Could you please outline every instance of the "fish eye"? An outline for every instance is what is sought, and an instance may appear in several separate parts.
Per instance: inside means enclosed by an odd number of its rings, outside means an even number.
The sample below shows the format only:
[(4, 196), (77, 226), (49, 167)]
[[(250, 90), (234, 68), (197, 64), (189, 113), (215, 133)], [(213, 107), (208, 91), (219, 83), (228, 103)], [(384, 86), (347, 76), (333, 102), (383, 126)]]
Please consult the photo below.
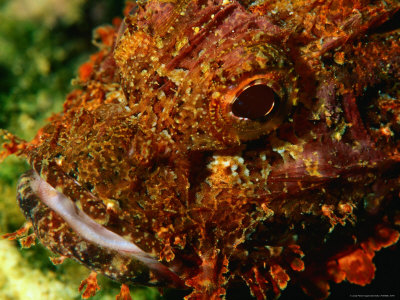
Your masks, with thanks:
[(272, 88), (265, 84), (266, 83), (253, 82), (243, 89), (237, 93), (237, 95), (233, 101), (231, 105), (231, 111), (236, 117), (248, 119), (253, 120), (261, 120), (265, 117), (269, 115), (277, 105), (279, 101), (279, 97)]

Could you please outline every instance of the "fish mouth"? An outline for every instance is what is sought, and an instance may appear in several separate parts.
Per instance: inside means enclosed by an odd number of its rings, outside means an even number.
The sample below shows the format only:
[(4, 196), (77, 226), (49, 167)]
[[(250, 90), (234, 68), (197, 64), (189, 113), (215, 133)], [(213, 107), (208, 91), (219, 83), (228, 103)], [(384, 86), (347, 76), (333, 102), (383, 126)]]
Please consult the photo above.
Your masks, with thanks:
[[(39, 223), (37, 216), (38, 205), (43, 204), (49, 209), (59, 216), (72, 230), (77, 235), (83, 240), (100, 248), (108, 250), (121, 256), (126, 256), (131, 258), (140, 262), (153, 272), (156, 277), (162, 281), (173, 287), (182, 288), (186, 287), (182, 279), (172, 270), (141, 249), (135, 244), (127, 240), (103, 226), (99, 224), (77, 206), (72, 199), (57, 190), (44, 180), (40, 176), (35, 170), (30, 170), (22, 175), (19, 180), (18, 187), (18, 201), (21, 208), (27, 219), (31, 221), (36, 231)], [(42, 241), (39, 234), (38, 238)], [(71, 257), (78, 260), (76, 257)]]

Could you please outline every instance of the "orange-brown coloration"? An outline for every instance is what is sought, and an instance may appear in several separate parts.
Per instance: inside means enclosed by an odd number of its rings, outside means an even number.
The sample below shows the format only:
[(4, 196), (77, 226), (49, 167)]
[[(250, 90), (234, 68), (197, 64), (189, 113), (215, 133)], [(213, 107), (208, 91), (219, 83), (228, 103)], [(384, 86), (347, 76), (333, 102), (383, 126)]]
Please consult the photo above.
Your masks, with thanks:
[(361, 249), (358, 249), (350, 254), (339, 259), (338, 260), (338, 266), (339, 270), (344, 274), (339, 276), (339, 278), (334, 281), (338, 283), (346, 279), (351, 283), (358, 284), (363, 286), (371, 282), (374, 276), (375, 271), (375, 267), (372, 262), (371, 258)]
[(132, 300), (132, 297), (130, 295), (130, 291), (128, 286), (124, 284), (122, 284), (120, 294), (119, 293), (116, 297), (116, 300)]
[(81, 292), (84, 288), (84, 292), (82, 293), (82, 297), (83, 299), (87, 299), (94, 296), (100, 288), (98, 285), (97, 280), (97, 273), (95, 272), (91, 272), (89, 276), (84, 280), (81, 283), (78, 289)]
[[(11, 154), (26, 156), (33, 169), (21, 177), (18, 192), (19, 203), (40, 241), (55, 253), (72, 258), (124, 284), (141, 284), (188, 289), (186, 299), (220, 299), (237, 285), (246, 284), (257, 299), (278, 295), (290, 284), (297, 284), (314, 299), (329, 296), (330, 282), (340, 283), (345, 280), (362, 286), (372, 281), (375, 271), (373, 260), (376, 251), (398, 241), (400, 174), (400, 111), (398, 82), (400, 78), (400, 32), (393, 24), (400, 8), (398, 1), (341, 0), (325, 1), (154, 1), (128, 3), (124, 21), (114, 20), (115, 26), (96, 29), (95, 38), (100, 48), (79, 71), (78, 88), (67, 96), (63, 112), (53, 116), (32, 142), (26, 143), (10, 135), (0, 159)], [(120, 248), (105, 247), (85, 237), (54, 210), (45, 205), (43, 191), (33, 192), (33, 186), (42, 186), (44, 181), (64, 195), (63, 200), (83, 215), (148, 254), (141, 260)], [(247, 118), (245, 112), (239, 111), (240, 117), (232, 113), (232, 102), (253, 82), (265, 85), (265, 90), (275, 97), (273, 107), (264, 115)], [(92, 275), (79, 288), (89, 285), (84, 295), (91, 295), (97, 288)], [(119, 297), (130, 297), (123, 284)]]
[(295, 271), (304, 271), (304, 263), (301, 259), (297, 258), (294, 258), (292, 262), (291, 263), (291, 268)]
[(28, 235), (25, 237), (23, 237), (19, 238), (19, 241), (22, 247), (25, 248), (29, 248), (34, 245), (36, 244), (36, 236), (33, 232), (32, 234)]
[(5, 234), (0, 237), (3, 239), (13, 240), (18, 239), (22, 237), (25, 237), (28, 233), (31, 228), (32, 227), (30, 223), (26, 223), (26, 224), (16, 231), (17, 232), (9, 233)]
[(58, 265), (63, 263), (67, 257), (63, 256), (59, 256), (57, 257), (52, 257), (50, 258), (51, 262), (55, 265)]
[(276, 287), (274, 284), (274, 289), (276, 294), (279, 294), (279, 290), (277, 290), (277, 286), (281, 290), (285, 289), (290, 278), (285, 271), (280, 265), (272, 265), (270, 269), (270, 273), (274, 281), (272, 282), (276, 284)]
[(381, 226), (377, 227), (375, 236), (370, 238), (361, 244), (361, 248), (358, 248), (351, 252), (339, 258), (335, 261), (328, 262), (328, 272), (336, 283), (339, 283), (346, 279), (351, 283), (357, 284), (363, 286), (370, 283), (373, 280), (375, 271), (375, 266), (372, 261), (376, 251), (378, 251), (383, 247), (387, 247), (392, 245), (398, 241), (399, 237), (399, 233), (389, 228)]

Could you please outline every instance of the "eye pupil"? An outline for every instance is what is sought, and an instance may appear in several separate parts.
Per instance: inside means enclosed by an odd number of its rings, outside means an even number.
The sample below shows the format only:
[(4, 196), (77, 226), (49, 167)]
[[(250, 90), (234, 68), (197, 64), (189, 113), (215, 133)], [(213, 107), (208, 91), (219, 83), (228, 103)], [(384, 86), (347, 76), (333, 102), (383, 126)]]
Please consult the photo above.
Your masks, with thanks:
[(272, 110), (274, 106), (275, 102), (278, 97), (272, 88), (264, 84), (257, 84), (248, 87), (239, 94), (232, 104), (232, 112), (235, 116), (252, 120), (256, 120), (264, 117), (269, 114)]

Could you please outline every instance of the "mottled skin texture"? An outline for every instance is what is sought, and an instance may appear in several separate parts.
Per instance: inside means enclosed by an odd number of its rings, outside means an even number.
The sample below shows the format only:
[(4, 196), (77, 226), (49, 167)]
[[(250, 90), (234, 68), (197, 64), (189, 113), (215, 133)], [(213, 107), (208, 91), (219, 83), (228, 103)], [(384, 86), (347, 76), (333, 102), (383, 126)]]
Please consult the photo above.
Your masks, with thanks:
[[(316, 298), (326, 297), (330, 291), (328, 281), (340, 282), (344, 279), (363, 286), (372, 280), (375, 268), (372, 262), (374, 252), (397, 241), (399, 233), (394, 229), (399, 223), (400, 111), (398, 82), (400, 78), (400, 31), (380, 25), (391, 19), (400, 7), (399, 1), (288, 1), (139, 1), (126, 17), (120, 30), (106, 27), (96, 30), (103, 40), (102, 50), (80, 69), (79, 88), (68, 96), (62, 113), (54, 116), (33, 141), (20, 147), (9, 147), (9, 151), (27, 155), (30, 164), (47, 182), (72, 199), (94, 220), (139, 246), (176, 272), (191, 291), (187, 299), (216, 299), (225, 294), (227, 289), (241, 281), (246, 283), (255, 297), (262, 300), (269, 294), (280, 294), (289, 281), (300, 285), (306, 293)], [(89, 243), (70, 230), (63, 220), (38, 200), (21, 181), (19, 192), (20, 205), (42, 243), (56, 253), (76, 259), (91, 268), (121, 282), (173, 286), (177, 284), (149, 271), (144, 264)], [(272, 113), (262, 120), (239, 119), (230, 112), (231, 104), (238, 92), (256, 79), (268, 85), (279, 97)]]

